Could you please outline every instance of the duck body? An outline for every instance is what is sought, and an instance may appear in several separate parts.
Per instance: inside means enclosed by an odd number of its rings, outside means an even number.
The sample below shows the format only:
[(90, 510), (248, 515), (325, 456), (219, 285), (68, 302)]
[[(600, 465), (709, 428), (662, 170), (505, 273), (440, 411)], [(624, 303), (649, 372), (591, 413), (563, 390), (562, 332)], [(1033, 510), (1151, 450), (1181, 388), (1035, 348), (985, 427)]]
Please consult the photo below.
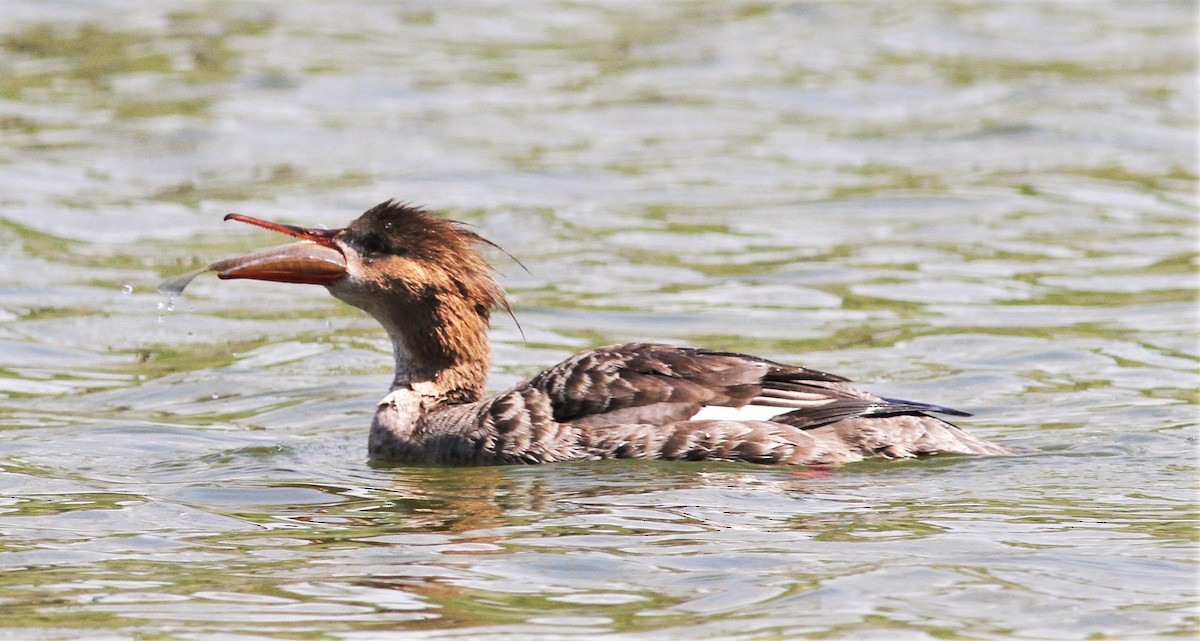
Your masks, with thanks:
[(397, 389), (381, 401), (371, 428), (369, 450), (373, 459), (449, 465), (530, 464), (566, 461), (633, 458), (699, 461), (703, 460), (796, 465), (841, 464), (873, 457), (902, 458), (930, 454), (1005, 454), (1008, 449), (983, 441), (927, 412), (965, 413), (936, 406), (875, 396), (846, 385), (840, 377), (801, 367), (793, 367), (742, 354), (656, 344), (631, 343), (585, 351), (494, 396), (471, 403), (432, 405), (410, 389)]
[(872, 457), (899, 458), (936, 454), (1008, 454), (1011, 450), (978, 438), (932, 414), (969, 415), (946, 407), (877, 396), (852, 387), (844, 377), (743, 354), (649, 343), (628, 343), (584, 351), (495, 395), (483, 397), (491, 362), (487, 333), (492, 308), (509, 308), (477, 246), (488, 241), (462, 226), (413, 207), (388, 201), (368, 211), (343, 230), (307, 229), (231, 214), (231, 218), (302, 238), (300, 242), (212, 264), (221, 278), (241, 278), (325, 285), (334, 296), (371, 314), (384, 326), (392, 342), (396, 367), (390, 393), (379, 403), (371, 427), (368, 450), (372, 460), (445, 465), (495, 465), (626, 458), (731, 461), (788, 465), (841, 464)]

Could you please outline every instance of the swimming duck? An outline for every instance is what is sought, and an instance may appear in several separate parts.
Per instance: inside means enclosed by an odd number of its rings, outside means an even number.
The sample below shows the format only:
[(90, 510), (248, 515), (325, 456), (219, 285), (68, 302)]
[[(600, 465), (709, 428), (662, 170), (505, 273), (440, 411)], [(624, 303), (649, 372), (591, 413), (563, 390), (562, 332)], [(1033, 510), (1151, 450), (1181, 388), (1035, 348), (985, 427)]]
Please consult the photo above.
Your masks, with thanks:
[(1013, 451), (976, 437), (933, 414), (968, 416), (965, 412), (926, 403), (880, 397), (852, 387), (842, 376), (739, 353), (650, 343), (619, 344), (583, 351), (499, 393), (484, 397), (490, 368), (489, 323), (493, 309), (511, 310), (479, 247), (491, 243), (465, 226), (415, 206), (388, 201), (373, 207), (343, 229), (303, 228), (231, 213), (225, 217), (299, 238), (297, 242), (211, 264), (220, 278), (324, 285), (335, 298), (369, 313), (383, 325), (394, 347), (395, 371), (390, 390), (376, 409), (369, 436), (369, 457), (384, 461), (454, 465), (526, 464), (618, 458), (730, 461), (783, 465), (842, 464), (871, 457), (900, 458), (937, 454), (1007, 454)]

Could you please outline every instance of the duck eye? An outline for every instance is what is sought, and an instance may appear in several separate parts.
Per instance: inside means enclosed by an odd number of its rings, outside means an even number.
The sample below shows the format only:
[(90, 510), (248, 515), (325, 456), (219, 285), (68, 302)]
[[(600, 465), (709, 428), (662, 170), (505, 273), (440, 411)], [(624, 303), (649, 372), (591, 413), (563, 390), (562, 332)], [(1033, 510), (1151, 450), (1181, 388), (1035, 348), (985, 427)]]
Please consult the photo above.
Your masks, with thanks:
[(365, 238), (362, 242), (362, 249), (367, 253), (380, 253), (383, 249), (383, 242), (378, 236), (372, 235)]

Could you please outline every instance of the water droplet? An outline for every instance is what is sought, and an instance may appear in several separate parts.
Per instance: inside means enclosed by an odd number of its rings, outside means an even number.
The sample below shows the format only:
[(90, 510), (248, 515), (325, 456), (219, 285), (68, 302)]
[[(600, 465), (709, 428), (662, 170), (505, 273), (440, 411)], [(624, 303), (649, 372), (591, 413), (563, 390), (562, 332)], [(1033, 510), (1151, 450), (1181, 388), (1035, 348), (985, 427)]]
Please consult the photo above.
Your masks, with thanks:
[(122, 288), (122, 292), (127, 295), (132, 294), (133, 290), (134, 290), (133, 286), (129, 284), (125, 284)]
[(167, 302), (166, 307), (165, 306), (166, 311), (170, 312), (174, 311), (175, 307), (175, 303), (173, 299), (172, 299)]
[(211, 394), (211, 399), (214, 400), (218, 400), (220, 397), (220, 395), (216, 393), (212, 393), (214, 394)]
[[(157, 308), (160, 312), (166, 308), (166, 304), (162, 302), (158, 302), (160, 303), (157, 303)], [(161, 319), (161, 314), (160, 316), (160, 321)]]

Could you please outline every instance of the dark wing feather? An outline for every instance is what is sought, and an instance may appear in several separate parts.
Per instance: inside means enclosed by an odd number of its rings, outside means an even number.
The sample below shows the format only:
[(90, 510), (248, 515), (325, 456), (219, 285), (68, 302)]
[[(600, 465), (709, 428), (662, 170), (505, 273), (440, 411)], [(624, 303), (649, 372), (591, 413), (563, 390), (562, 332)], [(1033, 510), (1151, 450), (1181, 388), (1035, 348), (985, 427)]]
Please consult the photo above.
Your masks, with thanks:
[(847, 380), (838, 376), (805, 368), (786, 365), (752, 356), (728, 352), (653, 344), (622, 344), (582, 352), (530, 379), (524, 386), (544, 392), (551, 404), (555, 421), (592, 425), (623, 423), (658, 423), (689, 418), (705, 405), (742, 406), (761, 396), (765, 382), (790, 384), (801, 381), (834, 383)]
[(889, 409), (888, 414), (895, 414), (919, 412), (930, 412), (939, 413), (962, 417), (968, 417), (973, 415), (972, 413), (937, 405), (900, 399), (882, 397), (882, 399), (888, 403), (887, 409)]
[(801, 383), (795, 382), (778, 384), (766, 383), (762, 399), (784, 407), (789, 400), (797, 408), (773, 417), (772, 421), (789, 425), (802, 429), (811, 429), (849, 418), (883, 417), (909, 414), (924, 415), (928, 412), (944, 413), (958, 416), (971, 416), (967, 412), (925, 403), (881, 397), (841, 384), (818, 381)]

